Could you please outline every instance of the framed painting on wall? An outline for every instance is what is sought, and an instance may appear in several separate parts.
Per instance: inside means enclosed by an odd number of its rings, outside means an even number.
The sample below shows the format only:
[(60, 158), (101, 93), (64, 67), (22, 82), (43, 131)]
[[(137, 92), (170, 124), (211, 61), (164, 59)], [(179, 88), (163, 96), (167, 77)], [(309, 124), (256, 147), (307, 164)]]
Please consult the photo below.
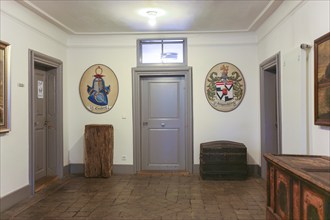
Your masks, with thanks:
[(315, 125), (330, 126), (330, 31), (328, 33), (320, 37), (314, 41), (314, 121)]
[(0, 41), (0, 133), (10, 132), (10, 73), (9, 68), (10, 50), (10, 46), (7, 42)]

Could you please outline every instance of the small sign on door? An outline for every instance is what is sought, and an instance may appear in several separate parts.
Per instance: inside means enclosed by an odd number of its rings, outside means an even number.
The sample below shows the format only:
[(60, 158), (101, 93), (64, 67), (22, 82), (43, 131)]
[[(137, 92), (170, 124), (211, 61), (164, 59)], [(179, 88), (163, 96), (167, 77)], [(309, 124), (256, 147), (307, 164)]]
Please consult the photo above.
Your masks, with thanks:
[(39, 81), (38, 79), (38, 98), (41, 99), (43, 98), (43, 92), (44, 94), (43, 89), (43, 81)]

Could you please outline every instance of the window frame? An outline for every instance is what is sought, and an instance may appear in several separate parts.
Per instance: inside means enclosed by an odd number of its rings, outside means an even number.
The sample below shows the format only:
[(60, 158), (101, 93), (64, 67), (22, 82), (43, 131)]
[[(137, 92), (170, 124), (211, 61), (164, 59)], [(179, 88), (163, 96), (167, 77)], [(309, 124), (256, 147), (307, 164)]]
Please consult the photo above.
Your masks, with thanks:
[[(187, 38), (146, 38), (144, 39), (138, 39), (137, 42), (137, 66), (140, 67), (159, 67), (180, 66), (187, 66)], [(180, 41), (182, 41), (182, 49), (183, 62), (180, 63), (176, 62), (172, 63), (168, 62), (164, 63), (142, 63), (142, 52), (143, 54), (142, 46), (148, 44), (161, 44), (161, 47), (163, 51), (164, 45), (165, 44), (177, 43), (181, 43)], [(172, 42), (169, 41), (174, 41)]]

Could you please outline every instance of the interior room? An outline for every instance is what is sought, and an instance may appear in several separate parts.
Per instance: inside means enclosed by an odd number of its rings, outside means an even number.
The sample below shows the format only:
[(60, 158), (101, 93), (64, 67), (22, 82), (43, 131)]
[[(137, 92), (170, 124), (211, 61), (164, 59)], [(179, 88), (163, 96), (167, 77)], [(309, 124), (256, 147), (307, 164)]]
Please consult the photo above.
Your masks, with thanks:
[[(119, 183), (155, 184), (151, 182), (139, 182), (139, 177), (152, 176), (157, 178), (155, 188), (162, 187), (161, 183), (173, 184), (173, 178), (184, 185), (190, 183), (205, 184), (219, 193), (219, 198), (224, 199), (223, 191), (234, 191), (231, 186), (241, 187), (242, 193), (253, 194), (256, 201), (261, 196), (258, 191), (262, 191), (264, 206), (262, 213), (266, 210), (266, 196), (271, 196), (269, 180), (281, 159), (264, 159), (264, 154), (312, 156), (312, 164), (319, 168), (330, 167), (330, 102), (317, 89), (330, 86), (322, 81), (326, 76), (326, 66), (329, 62), (330, 2), (321, 0), (210, 1), (41, 1), (24, 0), (20, 1), (0, 1), (1, 72), (1, 76), (0, 181), (0, 211), (4, 212), (19, 203), (32, 198), (32, 204), (38, 197), (39, 178), (52, 185), (51, 191), (61, 186), (68, 191), (73, 186), (111, 190), (110, 184), (123, 191)], [(201, 180), (202, 147), (217, 141), (228, 144), (243, 146), (247, 182), (233, 181)], [(109, 175), (93, 185), (93, 178), (83, 177), (87, 171), (87, 154), (86, 125), (111, 125), (110, 153), (111, 163)], [(325, 194), (322, 201), (329, 208), (330, 200), (330, 178), (328, 169), (322, 177)], [(250, 219), (253, 214), (247, 214), (237, 206), (236, 214), (228, 213), (228, 219)], [(173, 106), (180, 120), (164, 119), (169, 106)], [(156, 59), (154, 55), (146, 55), (151, 44), (161, 49), (162, 56)], [(155, 110), (159, 115), (157, 123), (155, 118), (145, 119)], [(160, 220), (160, 212), (147, 217)], [(285, 219), (286, 213), (278, 212), (273, 214)], [(329, 211), (322, 211), (321, 217), (330, 217)], [(264, 215), (255, 214), (253, 219), (264, 219)], [(303, 182), (289, 187), (303, 188)], [(45, 156), (38, 162), (38, 151)], [(166, 86), (157, 80), (167, 79)], [(168, 131), (165, 135), (160, 135), (160, 129)], [(151, 149), (155, 141), (160, 148)], [(40, 152), (38, 146), (48, 145)], [(91, 148), (95, 153), (95, 144), (91, 143)], [(193, 219), (202, 219), (206, 216), (197, 216)], [(41, 165), (44, 173), (37, 172)], [(170, 213), (168, 219), (177, 218)], [(106, 187), (105, 180), (112, 181)], [(325, 49), (320, 46), (327, 41)], [(215, 215), (209, 219), (220, 219)], [(320, 115), (323, 110), (328, 116)], [(302, 219), (303, 212), (297, 211)], [(281, 177), (281, 170), (275, 177)]]

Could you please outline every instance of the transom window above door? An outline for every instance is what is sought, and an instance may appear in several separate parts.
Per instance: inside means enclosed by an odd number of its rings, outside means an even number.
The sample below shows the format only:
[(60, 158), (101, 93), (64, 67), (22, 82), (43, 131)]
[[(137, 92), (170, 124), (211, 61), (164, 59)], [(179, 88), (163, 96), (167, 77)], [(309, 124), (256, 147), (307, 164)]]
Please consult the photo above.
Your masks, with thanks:
[(137, 52), (138, 50), (137, 59), (137, 65), (140, 66), (187, 66), (187, 53), (186, 38), (178, 38), (176, 39), (141, 39), (137, 41)]

